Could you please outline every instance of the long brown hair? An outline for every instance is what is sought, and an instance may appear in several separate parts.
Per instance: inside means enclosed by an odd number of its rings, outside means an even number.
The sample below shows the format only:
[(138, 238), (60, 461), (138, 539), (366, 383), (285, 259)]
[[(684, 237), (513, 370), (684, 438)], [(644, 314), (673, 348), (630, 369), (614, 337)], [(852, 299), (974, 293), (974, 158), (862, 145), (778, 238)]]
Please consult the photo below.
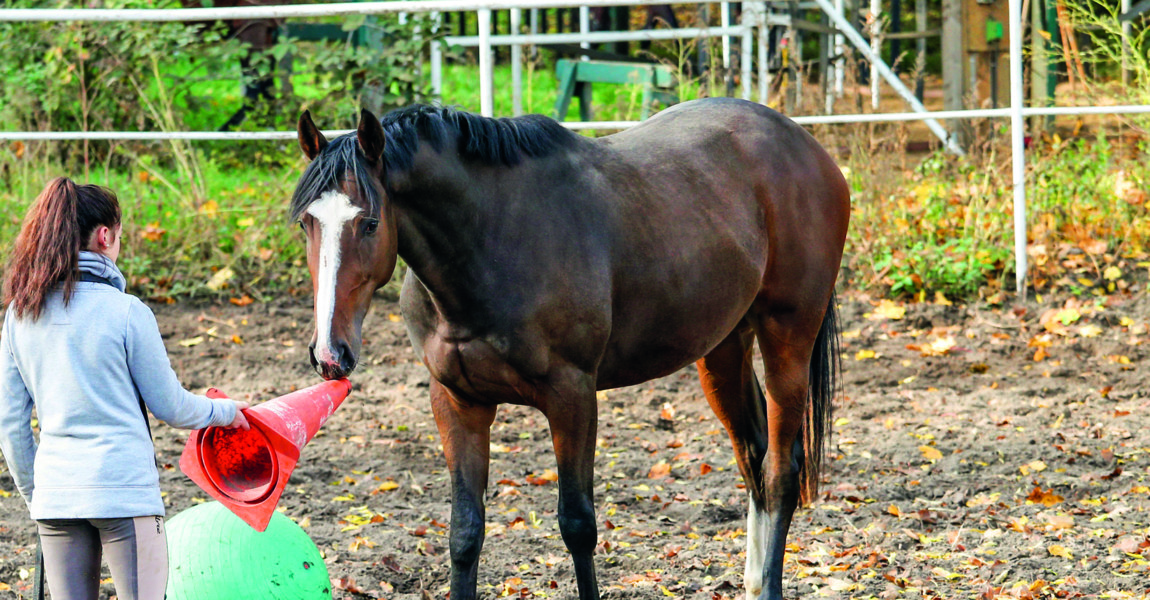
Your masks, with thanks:
[(34, 320), (39, 318), (46, 298), (54, 285), (62, 281), (64, 288), (64, 303), (70, 300), (78, 274), (78, 254), (86, 245), (94, 230), (100, 225), (114, 229), (121, 221), (121, 211), (115, 194), (106, 188), (94, 185), (78, 185), (68, 178), (60, 177), (50, 181), (29, 209), (9, 259), (3, 289), (3, 304), (10, 305), (17, 318), (29, 316)]

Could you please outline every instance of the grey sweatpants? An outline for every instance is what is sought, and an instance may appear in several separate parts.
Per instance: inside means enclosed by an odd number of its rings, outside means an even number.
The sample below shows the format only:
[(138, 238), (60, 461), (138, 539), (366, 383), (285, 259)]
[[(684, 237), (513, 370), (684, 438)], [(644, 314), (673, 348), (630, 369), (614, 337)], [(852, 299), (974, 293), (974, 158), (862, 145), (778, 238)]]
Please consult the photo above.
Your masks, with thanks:
[(163, 518), (158, 515), (132, 518), (104, 519), (54, 519), (37, 521), (44, 560), (44, 574), (53, 600), (97, 600), (99, 595), (101, 555), (106, 557), (119, 600), (162, 600), (165, 594), (168, 566), (165, 528)]

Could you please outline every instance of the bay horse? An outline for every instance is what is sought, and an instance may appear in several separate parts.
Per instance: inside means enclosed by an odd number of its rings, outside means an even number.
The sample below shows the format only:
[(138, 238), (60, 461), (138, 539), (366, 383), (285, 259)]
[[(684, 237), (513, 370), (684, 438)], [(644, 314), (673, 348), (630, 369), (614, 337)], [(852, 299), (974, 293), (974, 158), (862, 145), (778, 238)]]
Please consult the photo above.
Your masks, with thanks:
[[(309, 348), (312, 365), (327, 379), (345, 377), (355, 368), (361, 346), (361, 325), (374, 292), (391, 278), (399, 255), (409, 266), (400, 297), (401, 311), (416, 354), (431, 373), (430, 398), (451, 478), (451, 600), (476, 599), (478, 558), (483, 543), (491, 425), (501, 402), (536, 407), (548, 419), (558, 467), (558, 521), (563, 539), (572, 556), (580, 600), (599, 599), (592, 554), (598, 540), (592, 492), (597, 423), (596, 390), (632, 385), (670, 374), (695, 361), (707, 401), (728, 431), (749, 496), (745, 584), (748, 598), (781, 599), (785, 539), (796, 506), (815, 497), (835, 386), (838, 338), (834, 293), (850, 212), (849, 188), (834, 161), (805, 130), (773, 110), (742, 100), (715, 98), (679, 104), (627, 131), (597, 139), (578, 136), (545, 116), (488, 119), (443, 107), (413, 106), (377, 118), (362, 110), (357, 130), (328, 142), (305, 111), (298, 121), (298, 143), (311, 161), (297, 184), (289, 211), (306, 233), (308, 265), (314, 283), (316, 330)], [(758, 338), (765, 368), (765, 391), (752, 368), (752, 344)]]

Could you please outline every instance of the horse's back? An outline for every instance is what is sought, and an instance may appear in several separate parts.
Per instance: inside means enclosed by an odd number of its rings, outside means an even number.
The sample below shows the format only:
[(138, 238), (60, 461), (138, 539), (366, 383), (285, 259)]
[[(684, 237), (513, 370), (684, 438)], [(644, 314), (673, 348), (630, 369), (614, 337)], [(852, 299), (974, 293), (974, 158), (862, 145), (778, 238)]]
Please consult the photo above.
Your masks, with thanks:
[[(779, 277), (777, 255), (814, 269), (842, 250), (837, 230), (845, 227), (846, 182), (828, 154), (798, 125), (768, 108), (740, 100), (710, 99), (680, 104), (625, 132), (604, 138), (601, 143), (610, 160), (601, 166), (615, 204), (613, 333), (604, 360), (604, 385), (624, 385), (673, 371), (705, 354), (729, 333), (761, 295), (767, 280)], [(790, 284), (805, 288), (825, 287), (824, 276), (815, 281), (792, 268), (785, 269)]]

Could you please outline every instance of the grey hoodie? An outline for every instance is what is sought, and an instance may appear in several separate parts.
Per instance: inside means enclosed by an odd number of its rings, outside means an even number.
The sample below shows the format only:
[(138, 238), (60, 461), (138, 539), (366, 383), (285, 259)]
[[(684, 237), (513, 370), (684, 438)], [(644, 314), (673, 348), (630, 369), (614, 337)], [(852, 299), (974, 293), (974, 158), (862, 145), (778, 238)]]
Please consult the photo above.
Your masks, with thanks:
[[(164, 515), (152, 442), (138, 401), (141, 397), (155, 417), (179, 429), (229, 425), (235, 416), (235, 404), (229, 400), (214, 400), (185, 391), (173, 372), (152, 311), (136, 297), (124, 293), (125, 278), (111, 261), (98, 253), (80, 252), (79, 270), (110, 280), (113, 286), (95, 282), (76, 282), (73, 298), (65, 307), (61, 286), (49, 294), (39, 320), (17, 319), (9, 308), (0, 333), (0, 446), (18, 489), (28, 504), (33, 519), (72, 518), (112, 518)], [(38, 448), (30, 425), (33, 405), (41, 428)]]

